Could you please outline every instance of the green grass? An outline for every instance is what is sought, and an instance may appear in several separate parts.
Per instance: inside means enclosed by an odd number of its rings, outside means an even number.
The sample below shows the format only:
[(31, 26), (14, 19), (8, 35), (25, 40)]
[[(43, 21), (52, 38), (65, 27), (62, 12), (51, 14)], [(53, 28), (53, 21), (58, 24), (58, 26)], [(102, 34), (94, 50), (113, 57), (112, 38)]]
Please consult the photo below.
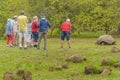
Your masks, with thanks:
[[(111, 59), (116, 60), (116, 61), (120, 59), (120, 52), (118, 53), (112, 53), (111, 50), (113, 46), (120, 47), (120, 40), (118, 39), (116, 39), (117, 43), (117, 45), (109, 46), (100, 46), (95, 44), (95, 43), (97, 39), (95, 38), (89, 38), (79, 39), (73, 38), (71, 39), (71, 43), (72, 49), (68, 49), (66, 41), (64, 44), (64, 48), (62, 49), (60, 49), (60, 41), (61, 40), (53, 38), (55, 39), (48, 39), (48, 51), (45, 52), (43, 49), (43, 44), (41, 45), (41, 49), (42, 50), (38, 51), (34, 48), (30, 48), (26, 50), (21, 50), (17, 47), (13, 48), (9, 47), (6, 47), (5, 42), (6, 41), (1, 40), (0, 47), (0, 80), (3, 80), (3, 74), (7, 71), (11, 71), (15, 72), (19, 69), (17, 68), (24, 68), (24, 69), (32, 72), (32, 76), (33, 80), (64, 80), (62, 79), (69, 80), (120, 80), (119, 78), (120, 74), (120, 69), (117, 69), (112, 66), (108, 66), (112, 69), (112, 71), (111, 75), (105, 75), (105, 76), (97, 74), (88, 75), (84, 75), (84, 67), (88, 65), (94, 65), (102, 68), (102, 66), (100, 66), (103, 58), (107, 58)], [(86, 62), (76, 63), (76, 64), (71, 62), (69, 63), (69, 67), (68, 69), (64, 69), (60, 71), (57, 71), (49, 72), (49, 66), (59, 65), (65, 62), (65, 58), (72, 55), (73, 54), (75, 54), (78, 53), (83, 56), (85, 56), (87, 57), (87, 61)], [(80, 74), (80, 75), (76, 77), (73, 77), (70, 75), (76, 72)], [(45, 54), (48, 54), (48, 57), (45, 56)]]

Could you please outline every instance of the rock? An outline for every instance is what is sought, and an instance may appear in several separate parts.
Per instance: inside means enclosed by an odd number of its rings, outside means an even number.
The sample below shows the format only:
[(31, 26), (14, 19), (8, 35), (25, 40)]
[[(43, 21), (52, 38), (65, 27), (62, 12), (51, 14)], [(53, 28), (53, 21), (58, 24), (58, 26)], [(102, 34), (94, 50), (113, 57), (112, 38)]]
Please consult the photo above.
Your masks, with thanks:
[(62, 70), (62, 66), (60, 65), (58, 66), (57, 67), (56, 65), (55, 70)]
[(74, 55), (71, 57), (71, 58), (74, 63), (77, 63), (82, 61), (82, 59), (80, 55), (78, 54)]
[(22, 77), (22, 79), (25, 73), (25, 70), (21, 68), (19, 68), (17, 72), (17, 75)]
[(109, 75), (110, 74), (112, 70), (109, 68), (105, 68), (101, 69), (101, 74), (104, 75)]
[(108, 65), (109, 63), (109, 59), (103, 59), (102, 62), (102, 67), (104, 65)]
[(64, 60), (67, 62), (70, 62), (71, 61), (75, 63), (80, 63), (78, 62), (86, 61), (88, 59), (84, 56), (80, 56), (79, 54), (75, 54), (71, 56)]
[(72, 56), (67, 59), (70, 60), (75, 63), (81, 62), (83, 59), (79, 54), (76, 54), (72, 55)]
[(114, 65), (114, 67), (118, 68), (119, 66), (120, 68), (120, 61), (117, 61)]
[(63, 63), (61, 66), (63, 67), (61, 68), (68, 69), (68, 63)]
[(24, 80), (32, 80), (32, 73), (28, 71), (25, 71), (24, 78), (23, 76)]
[(116, 41), (115, 40), (111, 35), (103, 35), (99, 37), (96, 43), (100, 45), (111, 45), (115, 44)]
[(94, 67), (92, 66), (86, 66), (85, 69), (85, 74), (92, 74), (94, 71)]
[(83, 60), (86, 61), (88, 59), (84, 56), (83, 55)]
[(118, 47), (113, 47), (112, 50), (112, 52), (120, 52), (120, 49), (116, 48)]
[(18, 80), (32, 80), (32, 73), (28, 71), (23, 70), (25, 69), (20, 68), (20, 70), (19, 68), (17, 72)]
[(3, 79), (4, 80), (14, 80), (15, 75), (14, 74), (12, 71), (9, 71), (5, 73)]

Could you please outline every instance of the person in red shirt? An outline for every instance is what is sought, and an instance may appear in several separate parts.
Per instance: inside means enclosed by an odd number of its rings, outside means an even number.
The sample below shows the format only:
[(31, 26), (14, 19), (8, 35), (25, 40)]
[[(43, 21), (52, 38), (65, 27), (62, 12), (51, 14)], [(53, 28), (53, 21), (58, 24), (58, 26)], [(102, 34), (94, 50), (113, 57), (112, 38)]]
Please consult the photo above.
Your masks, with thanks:
[(68, 19), (64, 22), (63, 22), (60, 28), (61, 30), (61, 48), (63, 48), (63, 43), (66, 36), (66, 39), (68, 43), (69, 48), (71, 48), (70, 43), (70, 38), (71, 26), (70, 19)]
[(36, 16), (33, 17), (32, 28), (32, 32), (34, 41), (33, 42), (34, 47), (37, 47), (38, 35), (38, 17)]

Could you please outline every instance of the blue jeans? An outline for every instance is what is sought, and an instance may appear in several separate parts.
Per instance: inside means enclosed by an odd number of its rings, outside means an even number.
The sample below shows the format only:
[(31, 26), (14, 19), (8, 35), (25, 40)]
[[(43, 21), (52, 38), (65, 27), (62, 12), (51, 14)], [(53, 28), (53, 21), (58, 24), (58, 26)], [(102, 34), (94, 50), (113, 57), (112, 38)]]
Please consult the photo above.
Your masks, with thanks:
[(61, 40), (64, 40), (66, 36), (66, 40), (69, 41), (70, 39), (70, 32), (62, 31), (61, 34)]
[(32, 32), (34, 41), (35, 42), (39, 41), (38, 40), (38, 32)]

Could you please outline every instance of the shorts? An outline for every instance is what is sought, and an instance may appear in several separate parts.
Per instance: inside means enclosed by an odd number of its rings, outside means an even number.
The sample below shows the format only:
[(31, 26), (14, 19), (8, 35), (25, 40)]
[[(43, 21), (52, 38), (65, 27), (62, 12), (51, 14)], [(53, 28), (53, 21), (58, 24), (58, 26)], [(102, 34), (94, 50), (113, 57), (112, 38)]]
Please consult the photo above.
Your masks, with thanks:
[(66, 40), (69, 41), (70, 39), (70, 32), (62, 31), (61, 34), (61, 40), (64, 40), (66, 36)]
[(23, 39), (27, 40), (27, 30), (22, 30), (24, 31), (19, 31), (19, 37), (20, 39), (25, 38)]

